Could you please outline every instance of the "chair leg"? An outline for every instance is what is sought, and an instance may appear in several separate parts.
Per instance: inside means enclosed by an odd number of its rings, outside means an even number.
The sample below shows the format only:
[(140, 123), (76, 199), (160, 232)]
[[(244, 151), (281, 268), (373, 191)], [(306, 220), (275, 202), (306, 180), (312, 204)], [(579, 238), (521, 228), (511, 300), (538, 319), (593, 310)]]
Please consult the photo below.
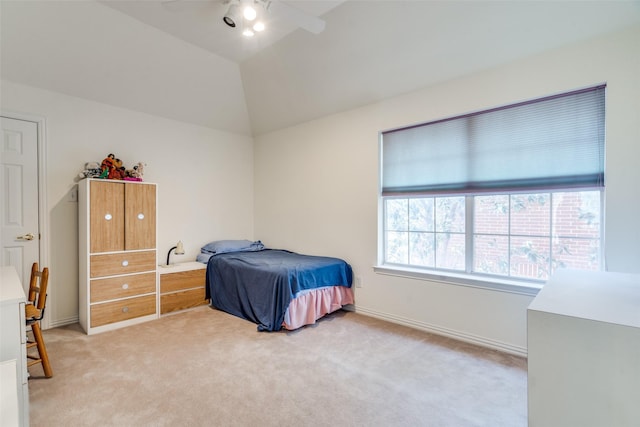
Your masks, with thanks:
[(37, 345), (37, 350), (39, 354), (41, 361), (45, 377), (50, 378), (53, 374), (50, 364), (45, 344), (43, 338), (39, 322), (36, 322), (31, 325), (35, 341)]

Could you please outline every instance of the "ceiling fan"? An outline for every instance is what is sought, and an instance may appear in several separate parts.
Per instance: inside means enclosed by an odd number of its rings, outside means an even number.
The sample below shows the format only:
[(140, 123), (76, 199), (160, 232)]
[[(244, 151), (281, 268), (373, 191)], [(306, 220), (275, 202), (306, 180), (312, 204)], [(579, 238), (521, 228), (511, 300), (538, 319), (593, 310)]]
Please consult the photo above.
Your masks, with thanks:
[[(210, 0), (217, 3), (221, 3), (226, 9), (223, 19), (224, 23), (232, 28), (240, 28), (245, 36), (253, 36), (256, 32), (260, 32), (266, 29), (266, 22), (269, 18), (280, 19), (288, 22), (313, 34), (318, 34), (325, 30), (325, 21), (291, 5), (279, 0)], [(186, 5), (190, 1), (182, 0), (167, 0), (164, 5), (174, 5), (179, 4)]]

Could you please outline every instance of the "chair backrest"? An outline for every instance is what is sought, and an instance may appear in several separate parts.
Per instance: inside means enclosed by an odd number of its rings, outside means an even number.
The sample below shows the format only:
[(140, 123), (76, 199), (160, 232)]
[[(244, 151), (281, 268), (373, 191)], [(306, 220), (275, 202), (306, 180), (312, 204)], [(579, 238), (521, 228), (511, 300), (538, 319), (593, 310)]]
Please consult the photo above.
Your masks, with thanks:
[(32, 266), (28, 296), (28, 301), (32, 303), (38, 310), (43, 310), (45, 306), (46, 302), (49, 271), (47, 267), (43, 268), (41, 272), (37, 262), (34, 262)]

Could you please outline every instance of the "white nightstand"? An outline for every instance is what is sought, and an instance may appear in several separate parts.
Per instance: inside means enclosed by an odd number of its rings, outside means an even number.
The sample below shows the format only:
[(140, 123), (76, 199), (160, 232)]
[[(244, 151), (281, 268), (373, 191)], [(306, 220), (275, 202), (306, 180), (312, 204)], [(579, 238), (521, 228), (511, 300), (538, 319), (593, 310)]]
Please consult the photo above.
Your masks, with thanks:
[(205, 298), (206, 270), (206, 264), (195, 262), (190, 262), (178, 263), (167, 266), (160, 266), (158, 269), (160, 281), (160, 313), (161, 315), (202, 305), (209, 303)]

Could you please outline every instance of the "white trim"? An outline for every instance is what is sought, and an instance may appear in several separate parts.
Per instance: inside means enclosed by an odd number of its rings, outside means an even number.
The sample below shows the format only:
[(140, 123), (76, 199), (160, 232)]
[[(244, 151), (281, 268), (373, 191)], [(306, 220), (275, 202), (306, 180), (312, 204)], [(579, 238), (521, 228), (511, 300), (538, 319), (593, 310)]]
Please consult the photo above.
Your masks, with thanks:
[[(46, 118), (42, 116), (15, 112), (2, 109), (0, 115), (7, 118), (32, 122), (37, 125), (38, 172), (38, 215), (40, 239), (39, 246), (39, 259), (40, 265), (49, 266), (49, 217), (47, 213), (48, 208), (46, 178), (47, 177), (46, 162), (47, 157)], [(51, 321), (51, 310), (45, 310), (45, 315), (41, 322), (43, 330), (49, 328)], [(55, 301), (55, 292), (56, 286), (51, 286), (51, 299)]]
[(463, 274), (456, 274), (448, 272), (435, 272), (417, 269), (413, 269), (404, 267), (394, 267), (383, 265), (373, 267), (374, 272), (380, 274), (401, 277), (418, 280), (429, 281), (496, 291), (531, 296), (536, 296), (542, 288), (542, 284), (527, 283), (491, 278), (486, 279)]
[(387, 313), (380, 312), (356, 305), (354, 312), (376, 318), (423, 331), (484, 347), (510, 354), (527, 358), (527, 348), (495, 340), (490, 339), (476, 335), (418, 321), (397, 316)]
[(49, 328), (54, 328), (68, 325), (78, 323), (79, 321), (78, 315), (77, 316), (71, 317), (64, 319), (57, 319), (49, 323)]

